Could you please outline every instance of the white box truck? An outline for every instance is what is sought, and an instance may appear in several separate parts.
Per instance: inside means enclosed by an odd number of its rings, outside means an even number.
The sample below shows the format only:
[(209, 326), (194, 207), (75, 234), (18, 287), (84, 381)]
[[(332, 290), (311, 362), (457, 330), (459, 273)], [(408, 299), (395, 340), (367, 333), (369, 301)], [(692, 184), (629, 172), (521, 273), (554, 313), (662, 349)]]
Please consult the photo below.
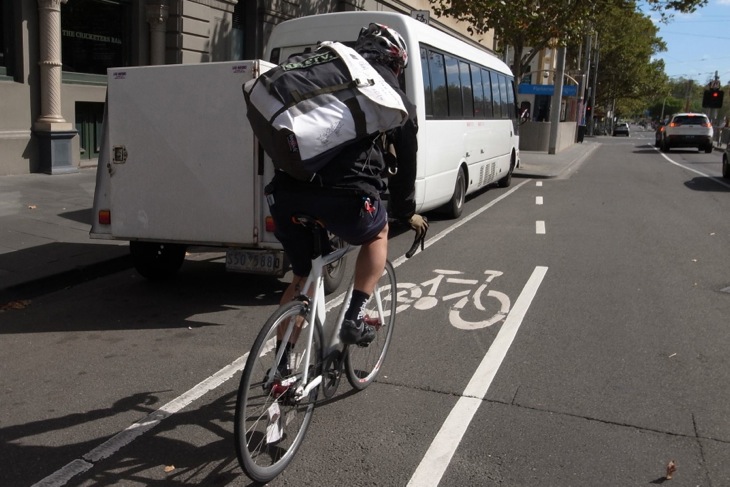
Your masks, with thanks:
[[(260, 148), (247, 119), (241, 85), (274, 65), (260, 60), (215, 63), (117, 68), (108, 70), (108, 89), (94, 200), (91, 238), (129, 241), (133, 264), (142, 275), (151, 279), (168, 278), (178, 271), (189, 249), (217, 247), (226, 252), (226, 269), (234, 271), (282, 276), (288, 267), (280, 244), (275, 237), (263, 189), (273, 176), (273, 166)], [(338, 285), (337, 269), (332, 268), (328, 287)]]

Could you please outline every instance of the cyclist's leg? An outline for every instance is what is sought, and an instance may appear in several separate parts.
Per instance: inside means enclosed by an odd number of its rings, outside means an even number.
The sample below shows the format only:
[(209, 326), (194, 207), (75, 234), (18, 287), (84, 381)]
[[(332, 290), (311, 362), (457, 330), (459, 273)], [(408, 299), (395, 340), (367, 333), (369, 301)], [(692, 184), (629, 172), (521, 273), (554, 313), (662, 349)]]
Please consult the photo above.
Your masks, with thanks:
[(388, 239), (388, 227), (387, 222), (381, 230), (373, 239), (366, 243), (362, 244), (356, 261), (354, 289), (359, 290), (369, 295), (372, 294), (374, 287), (382, 275), (387, 257)]
[(398, 297), (398, 292), (394, 270), (391, 264), (387, 262), (369, 300), (364, 307), (364, 321), (375, 329), (375, 338), (367, 347), (353, 346), (347, 347), (346, 368), (348, 380), (355, 389), (362, 390), (374, 380), (378, 374), (388, 350), (394, 328)]

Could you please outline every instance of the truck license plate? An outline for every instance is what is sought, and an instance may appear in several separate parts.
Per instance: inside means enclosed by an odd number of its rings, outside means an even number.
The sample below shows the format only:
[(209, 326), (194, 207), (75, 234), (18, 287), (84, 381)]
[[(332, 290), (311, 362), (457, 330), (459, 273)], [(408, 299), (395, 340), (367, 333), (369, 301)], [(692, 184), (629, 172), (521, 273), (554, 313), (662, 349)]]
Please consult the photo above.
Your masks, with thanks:
[(230, 271), (274, 275), (283, 274), (284, 263), (283, 252), (277, 251), (263, 251), (232, 249), (226, 250), (226, 269)]

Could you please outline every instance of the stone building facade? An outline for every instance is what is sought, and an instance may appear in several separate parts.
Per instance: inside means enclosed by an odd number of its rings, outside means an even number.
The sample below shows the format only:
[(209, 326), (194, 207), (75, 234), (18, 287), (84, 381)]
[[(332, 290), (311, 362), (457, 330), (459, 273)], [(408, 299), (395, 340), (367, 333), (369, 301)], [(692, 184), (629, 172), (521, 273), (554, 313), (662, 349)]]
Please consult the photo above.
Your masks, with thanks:
[[(110, 67), (224, 61), (261, 57), (271, 29), (279, 22), (296, 17), (328, 12), (358, 10), (394, 11), (409, 15), (416, 10), (431, 11), (428, 0), (56, 0), (3, 0), (0, 9), (0, 175), (36, 173), (58, 174), (97, 164), (106, 91), (106, 69)], [(466, 25), (447, 19), (440, 19), (430, 14), (431, 25), (491, 50), (494, 42), (492, 35), (476, 40), (467, 35)]]

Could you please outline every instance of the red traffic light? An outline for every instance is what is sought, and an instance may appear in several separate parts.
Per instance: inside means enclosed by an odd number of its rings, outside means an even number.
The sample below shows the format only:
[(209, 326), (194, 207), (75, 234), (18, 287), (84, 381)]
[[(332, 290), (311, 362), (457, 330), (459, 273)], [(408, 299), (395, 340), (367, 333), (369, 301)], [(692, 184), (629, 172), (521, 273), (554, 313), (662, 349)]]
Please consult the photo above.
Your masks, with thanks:
[(702, 107), (705, 108), (722, 108), (724, 91), (715, 89), (711, 89), (709, 90), (705, 90), (703, 94)]

